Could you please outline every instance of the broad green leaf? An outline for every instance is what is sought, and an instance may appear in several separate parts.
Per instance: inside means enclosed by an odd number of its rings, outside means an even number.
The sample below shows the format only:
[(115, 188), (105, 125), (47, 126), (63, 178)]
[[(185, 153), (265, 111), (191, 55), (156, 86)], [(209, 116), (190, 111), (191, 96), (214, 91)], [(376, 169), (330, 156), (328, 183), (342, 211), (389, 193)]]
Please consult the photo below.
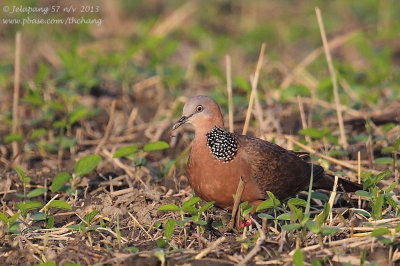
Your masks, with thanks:
[(268, 219), (266, 220), (274, 219), (274, 217), (268, 214), (264, 213), (260, 213), (259, 215), (258, 213), (258, 217), (262, 219)]
[(386, 170), (380, 173), (375, 177), (375, 181), (376, 183), (387, 177), (389, 177), (391, 175), (391, 171), (390, 170)]
[(340, 231), (340, 228), (330, 227), (326, 227), (322, 228), (322, 234), (325, 235), (331, 235)]
[(182, 208), (184, 210), (189, 207), (193, 206), (200, 201), (200, 198), (198, 197), (193, 197), (189, 199), (184, 202), (183, 201)]
[(393, 161), (394, 160), (390, 157), (380, 157), (382, 158), (378, 158), (374, 160), (374, 164), (391, 164)]
[(28, 198), (32, 198), (35, 197), (42, 195), (46, 192), (47, 192), (47, 188), (38, 188), (31, 190), (27, 195)]
[(390, 234), (390, 232), (388, 228), (377, 228), (375, 229), (371, 232), (371, 236), (376, 237), (382, 236), (383, 235)]
[(90, 172), (97, 167), (97, 165), (101, 162), (101, 158), (99, 155), (95, 154), (91, 154), (86, 156), (85, 156), (76, 162), (74, 166), (74, 173), (79, 176), (85, 175), (86, 174)]
[(47, 215), (45, 213), (39, 212), (37, 212), (33, 214), (31, 218), (34, 221), (40, 221), (45, 220), (47, 219)]
[(119, 158), (129, 156), (135, 153), (138, 149), (139, 148), (135, 145), (132, 145), (128, 146), (122, 147), (116, 150), (113, 155), (113, 158)]
[(319, 223), (310, 220), (306, 222), (306, 226), (310, 232), (315, 233), (313, 234), (318, 234), (321, 230), (321, 226), (317, 224)]
[(53, 179), (52, 183), (50, 187), (50, 190), (53, 192), (59, 191), (69, 180), (71, 177), (69, 173), (65, 172), (60, 172), (62, 173), (57, 174)]
[(144, 151), (146, 152), (162, 150), (169, 148), (169, 144), (164, 141), (158, 141), (154, 142), (150, 142), (145, 144), (143, 148)]
[(284, 225), (283, 224), (282, 229), (288, 231), (293, 231), (301, 228), (301, 225), (298, 223), (293, 223), (291, 224)]
[(272, 199), (268, 199), (266, 200), (265, 200), (257, 206), (256, 211), (256, 212), (270, 208), (274, 207), (274, 204)]
[(207, 210), (213, 206), (215, 202), (213, 201), (209, 202), (208, 202), (203, 205), (200, 207), (198, 212), (201, 213), (202, 213)]
[(362, 209), (354, 209), (353, 212), (357, 214), (360, 214), (368, 218), (371, 217), (371, 214), (368, 212)]
[(280, 220), (285, 220), (289, 221), (291, 218), (291, 214), (289, 213), (285, 213), (280, 215), (275, 219)]
[(180, 211), (180, 209), (177, 205), (173, 204), (166, 204), (161, 206), (157, 209), (160, 211)]
[(328, 201), (329, 199), (329, 198), (326, 194), (318, 192), (312, 192), (311, 195), (312, 198), (317, 199), (324, 201)]
[(173, 219), (169, 219), (166, 224), (165, 226), (164, 233), (165, 238), (168, 240), (170, 239), (173, 233), (175, 226), (175, 220)]
[(21, 211), (22, 214), (24, 215), (30, 210), (38, 208), (40, 208), (44, 205), (40, 202), (36, 201), (26, 201), (24, 202), (20, 202), (16, 204), (16, 208)]
[(71, 210), (72, 208), (68, 203), (62, 200), (55, 200), (51, 201), (48, 205), (47, 204), (48, 208), (58, 208), (62, 209)]
[(23, 137), (19, 134), (12, 134), (14, 133), (6, 135), (3, 139), (3, 142), (7, 144), (8, 143), (10, 143), (14, 141), (22, 141), (23, 139)]
[(301, 206), (305, 207), (307, 204), (307, 202), (305, 200), (297, 198), (292, 198), (288, 200), (288, 205), (291, 204), (295, 206)]
[(372, 196), (370, 192), (365, 191), (361, 190), (357, 190), (355, 193), (355, 195), (359, 196), (364, 197), (370, 198)]
[(302, 251), (300, 249), (296, 249), (293, 255), (292, 260), (294, 266), (304, 266), (304, 257)]
[(299, 133), (304, 136), (308, 136), (316, 139), (320, 139), (324, 137), (325, 136), (330, 133), (330, 130), (326, 128), (324, 129), (306, 128), (307, 129), (303, 129), (299, 130)]

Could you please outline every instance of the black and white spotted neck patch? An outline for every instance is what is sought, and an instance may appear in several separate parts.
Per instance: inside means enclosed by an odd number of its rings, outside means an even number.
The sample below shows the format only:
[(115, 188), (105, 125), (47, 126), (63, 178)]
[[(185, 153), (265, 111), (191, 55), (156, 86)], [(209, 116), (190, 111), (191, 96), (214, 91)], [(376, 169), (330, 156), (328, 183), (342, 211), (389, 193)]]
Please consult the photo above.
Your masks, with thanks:
[(207, 145), (210, 151), (214, 158), (221, 160), (225, 162), (231, 161), (237, 153), (238, 149), (238, 141), (235, 135), (220, 128), (216, 126), (210, 131), (206, 135), (207, 141)]

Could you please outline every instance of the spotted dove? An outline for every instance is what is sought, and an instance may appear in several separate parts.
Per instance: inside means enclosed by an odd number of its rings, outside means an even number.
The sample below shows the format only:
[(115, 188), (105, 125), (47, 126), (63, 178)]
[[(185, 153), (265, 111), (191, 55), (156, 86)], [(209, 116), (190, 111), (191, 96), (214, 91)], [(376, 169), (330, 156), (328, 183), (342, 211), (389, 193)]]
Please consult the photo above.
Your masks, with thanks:
[[(196, 194), (206, 201), (214, 201), (217, 206), (227, 209), (232, 209), (234, 201), (233, 196), (236, 192), (240, 177), (244, 180), (245, 186), (241, 200), (246, 201), (255, 206), (266, 198), (266, 191), (271, 191), (276, 197), (283, 199), (294, 195), (309, 185), (312, 169), (314, 181), (313, 187), (331, 190), (333, 186), (333, 177), (325, 173), (322, 167), (314, 164), (313, 166), (296, 153), (285, 149), (275, 144), (253, 137), (229, 132), (225, 130), (220, 108), (214, 100), (206, 96), (196, 96), (188, 99), (183, 109), (183, 116), (173, 125), (173, 131), (185, 123), (191, 123), (196, 131), (187, 165), (187, 173), (189, 182)], [(343, 179), (339, 179), (339, 190), (343, 189), (348, 192), (353, 192), (362, 188), (359, 184)]]

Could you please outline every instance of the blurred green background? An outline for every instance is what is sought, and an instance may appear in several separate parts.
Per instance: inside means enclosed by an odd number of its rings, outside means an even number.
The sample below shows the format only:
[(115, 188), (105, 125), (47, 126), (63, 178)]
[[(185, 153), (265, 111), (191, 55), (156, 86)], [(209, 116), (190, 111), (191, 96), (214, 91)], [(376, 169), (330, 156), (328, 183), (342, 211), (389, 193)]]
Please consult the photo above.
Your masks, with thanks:
[[(234, 100), (237, 105), (246, 107), (249, 91), (249, 77), (254, 71), (261, 44), (266, 43), (266, 60), (260, 76), (259, 89), (260, 97), (269, 101), (286, 101), (297, 95), (313, 95), (322, 100), (332, 101), (331, 83), (324, 54), (319, 51), (304, 67), (296, 68), (305, 58), (322, 45), (315, 10), (317, 5), (321, 10), (336, 69), (338, 73), (342, 103), (354, 108), (393, 101), (400, 98), (399, 79), (400, 51), (400, 20), (397, 19), (400, 3), (394, 0), (332, 1), (313, 0), (281, 1), (163, 1), (159, 0), (135, 1), (124, 0), (112, 1), (43, 0), (29, 1), (3, 0), (1, 4), (0, 39), (0, 90), (3, 121), (9, 118), (10, 103), (13, 81), (15, 34), (19, 30), (22, 34), (21, 85), (24, 102), (32, 106), (41, 106), (45, 100), (43, 92), (49, 90), (66, 98), (88, 94), (125, 95), (135, 101), (144, 90), (157, 99), (172, 100), (181, 95), (210, 94), (225, 106), (226, 96), (225, 57), (230, 54), (232, 61)], [(66, 19), (71, 17), (88, 19), (102, 19), (100, 24), (68, 24), (10, 25), (10, 19), (43, 18)], [(61, 6), (58, 12), (43, 14), (10, 13), (4, 12), (4, 6), (41, 7)], [(74, 13), (62, 12), (71, 6), (77, 9)], [(83, 7), (89, 7), (88, 12), (81, 12)], [(151, 87), (158, 87), (154, 92)]]

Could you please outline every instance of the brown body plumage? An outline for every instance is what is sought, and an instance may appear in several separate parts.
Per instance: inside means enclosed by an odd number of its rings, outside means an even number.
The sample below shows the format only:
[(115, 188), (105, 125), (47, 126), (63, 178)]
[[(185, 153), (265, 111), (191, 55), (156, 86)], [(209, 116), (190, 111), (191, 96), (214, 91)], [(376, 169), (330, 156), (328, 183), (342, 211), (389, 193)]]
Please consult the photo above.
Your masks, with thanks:
[[(245, 186), (242, 196), (242, 201), (248, 201), (255, 206), (266, 198), (266, 191), (270, 191), (281, 199), (292, 196), (309, 185), (311, 173), (313, 169), (314, 184), (315, 188), (331, 189), (333, 185), (333, 177), (326, 174), (321, 166), (313, 164), (313, 166), (298, 155), (279, 146), (257, 138), (224, 131), (222, 115), (219, 107), (211, 98), (204, 96), (197, 96), (189, 99), (185, 105), (182, 118), (174, 125), (174, 129), (189, 121), (195, 128), (195, 136), (187, 166), (188, 181), (197, 195), (207, 201), (214, 201), (217, 206), (229, 209), (233, 207), (233, 196), (236, 192), (240, 177), (244, 180)], [(358, 184), (339, 178), (341, 186), (349, 193), (361, 188)]]

